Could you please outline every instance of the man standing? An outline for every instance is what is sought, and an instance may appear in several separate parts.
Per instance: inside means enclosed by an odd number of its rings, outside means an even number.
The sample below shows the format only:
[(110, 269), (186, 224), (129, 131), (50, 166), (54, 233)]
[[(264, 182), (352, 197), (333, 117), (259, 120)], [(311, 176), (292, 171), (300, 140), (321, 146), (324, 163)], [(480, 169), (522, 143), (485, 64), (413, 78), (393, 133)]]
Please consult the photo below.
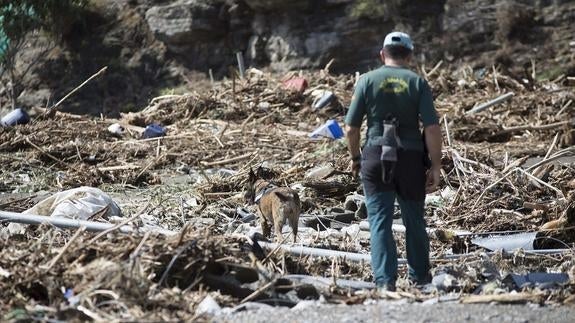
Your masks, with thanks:
[[(362, 76), (357, 83), (350, 107), (345, 119), (348, 148), (352, 161), (352, 170), (356, 175), (361, 171), (361, 180), (363, 185), (371, 234), (371, 264), (376, 285), (385, 290), (394, 291), (397, 278), (397, 251), (392, 229), (395, 198), (399, 203), (403, 222), (406, 228), (406, 241), (410, 280), (418, 285), (430, 282), (429, 242), (424, 217), (424, 206), (425, 194), (436, 190), (440, 180), (442, 137), (430, 87), (426, 81), (406, 67), (411, 58), (414, 47), (411, 39), (406, 33), (392, 32), (386, 36), (380, 54), (383, 66)], [(367, 134), (364, 148), (360, 154), (360, 129), (364, 116), (367, 116)], [(420, 130), (420, 120), (424, 128), (423, 139)], [(432, 164), (428, 170), (429, 157)]]

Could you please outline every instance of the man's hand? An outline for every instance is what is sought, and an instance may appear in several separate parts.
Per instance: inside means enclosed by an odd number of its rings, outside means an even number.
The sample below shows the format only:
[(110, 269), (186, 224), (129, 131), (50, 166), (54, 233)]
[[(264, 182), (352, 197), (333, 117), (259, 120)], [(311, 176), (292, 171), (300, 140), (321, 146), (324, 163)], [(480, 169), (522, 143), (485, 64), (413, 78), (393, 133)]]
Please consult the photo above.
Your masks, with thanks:
[(361, 167), (361, 160), (352, 160), (350, 163), (351, 172), (353, 177), (355, 178), (359, 177), (359, 175)]
[(427, 172), (426, 187), (426, 193), (430, 193), (437, 190), (440, 182), (441, 162), (442, 153), (441, 149), (442, 141), (441, 129), (439, 125), (435, 124), (436, 125), (431, 125), (424, 128), (425, 136), (425, 143), (429, 152), (429, 156), (431, 160), (431, 169)]
[(426, 193), (431, 193), (437, 190), (440, 183), (440, 176), (441, 168), (439, 167), (435, 167), (428, 170), (427, 174), (426, 185)]
[(345, 130), (346, 128), (346, 139), (347, 137), (349, 155), (352, 160), (350, 164), (351, 171), (353, 176), (357, 178), (359, 174), (361, 166), (360, 142), (360, 129), (357, 127), (353, 127), (346, 124)]

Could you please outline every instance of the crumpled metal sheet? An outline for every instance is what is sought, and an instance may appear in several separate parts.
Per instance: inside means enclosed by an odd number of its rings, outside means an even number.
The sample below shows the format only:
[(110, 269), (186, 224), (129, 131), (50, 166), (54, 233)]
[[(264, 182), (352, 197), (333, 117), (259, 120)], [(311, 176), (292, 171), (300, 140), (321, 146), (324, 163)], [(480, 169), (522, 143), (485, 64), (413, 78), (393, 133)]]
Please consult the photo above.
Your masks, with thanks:
[(477, 238), (471, 240), (474, 244), (492, 251), (502, 249), (505, 251), (512, 251), (518, 249), (530, 250), (534, 250), (534, 242), (538, 232), (523, 232), (521, 233), (506, 235), (485, 237), (481, 237)]

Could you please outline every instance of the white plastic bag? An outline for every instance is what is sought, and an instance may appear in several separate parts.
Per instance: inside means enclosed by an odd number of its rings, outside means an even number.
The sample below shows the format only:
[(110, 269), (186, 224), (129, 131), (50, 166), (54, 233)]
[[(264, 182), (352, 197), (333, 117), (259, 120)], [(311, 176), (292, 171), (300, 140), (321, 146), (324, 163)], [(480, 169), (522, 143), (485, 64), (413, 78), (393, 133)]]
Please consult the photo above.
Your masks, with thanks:
[(96, 188), (90, 187), (80, 187), (74, 189), (63, 191), (55, 194), (45, 199), (37, 204), (33, 207), (23, 212), (25, 214), (29, 214), (69, 218), (73, 219), (86, 220), (105, 209), (105, 213), (100, 216), (106, 218), (117, 216), (121, 216), (121, 212), (119, 208), (112, 198), (102, 191)]

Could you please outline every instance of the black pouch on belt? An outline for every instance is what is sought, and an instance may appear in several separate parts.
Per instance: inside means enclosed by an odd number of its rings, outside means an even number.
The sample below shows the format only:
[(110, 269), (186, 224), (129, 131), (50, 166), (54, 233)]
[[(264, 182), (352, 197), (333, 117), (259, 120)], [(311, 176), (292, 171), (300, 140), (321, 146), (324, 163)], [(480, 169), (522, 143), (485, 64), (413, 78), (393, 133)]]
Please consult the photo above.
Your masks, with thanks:
[(397, 160), (397, 152), (400, 147), (399, 138), (397, 132), (398, 124), (395, 118), (383, 121), (383, 133), (378, 144), (381, 144), (381, 153), (380, 158), (382, 169), (382, 179), (383, 183), (390, 183), (393, 181)]

